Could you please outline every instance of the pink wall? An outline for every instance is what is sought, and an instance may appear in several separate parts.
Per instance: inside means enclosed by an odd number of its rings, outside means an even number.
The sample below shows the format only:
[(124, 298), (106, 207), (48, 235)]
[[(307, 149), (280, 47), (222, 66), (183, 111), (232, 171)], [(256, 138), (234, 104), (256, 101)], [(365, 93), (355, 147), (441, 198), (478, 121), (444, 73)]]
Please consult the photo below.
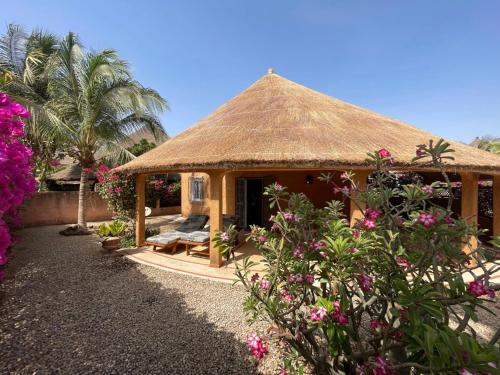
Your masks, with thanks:
[[(78, 191), (56, 192), (46, 192), (36, 193), (30, 200), (26, 201), (21, 210), (21, 216), (24, 226), (34, 226), (76, 223), (78, 204)], [(89, 192), (87, 203), (87, 222), (100, 221), (112, 219), (112, 212), (108, 211), (106, 202), (95, 192)], [(153, 208), (152, 213), (153, 216), (160, 215), (180, 213), (180, 206), (175, 207)]]

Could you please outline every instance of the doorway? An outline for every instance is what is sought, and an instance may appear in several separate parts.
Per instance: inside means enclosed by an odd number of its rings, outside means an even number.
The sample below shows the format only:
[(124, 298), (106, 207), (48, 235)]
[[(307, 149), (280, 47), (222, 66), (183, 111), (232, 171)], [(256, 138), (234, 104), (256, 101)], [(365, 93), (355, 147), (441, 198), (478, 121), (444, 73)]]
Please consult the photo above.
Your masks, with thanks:
[(237, 181), (236, 208), (237, 214), (240, 219), (240, 225), (245, 229), (252, 225), (262, 226), (263, 222), (263, 178), (238, 178)]

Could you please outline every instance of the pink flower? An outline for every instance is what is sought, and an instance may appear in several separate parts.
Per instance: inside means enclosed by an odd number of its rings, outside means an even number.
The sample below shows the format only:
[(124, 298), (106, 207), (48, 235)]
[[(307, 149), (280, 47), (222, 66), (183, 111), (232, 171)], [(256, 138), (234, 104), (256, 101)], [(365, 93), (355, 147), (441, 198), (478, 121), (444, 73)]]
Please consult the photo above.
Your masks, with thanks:
[(425, 152), (423, 147), (421, 146), (417, 148), (416, 151), (416, 156), (420, 156), (424, 155)]
[(487, 295), (491, 298), (495, 298), (495, 292), (492, 288), (488, 288), (484, 283), (482, 279), (478, 279), (471, 282), (470, 282), (467, 288), (468, 292), (476, 297), (481, 297), (479, 296)]
[(222, 232), (220, 236), (221, 241), (225, 242), (229, 241), (230, 237), (229, 239), (229, 234), (226, 232)]
[(286, 289), (284, 288), (280, 290), (280, 296), (283, 301), (290, 303), (294, 301), (294, 296)]
[(374, 364), (375, 369), (374, 367), (373, 375), (388, 375), (392, 374), (392, 371), (390, 370), (388, 362), (383, 358), (379, 356), (378, 355), (375, 359)]
[(302, 247), (301, 246), (297, 246), (293, 251), (293, 256), (297, 258), (302, 259), (304, 258), (304, 251)]
[(337, 323), (341, 325), (345, 325), (348, 324), (349, 320), (348, 316), (342, 312), (340, 307), (340, 303), (339, 301), (335, 301), (333, 304), (334, 308), (333, 314), (333, 318)]
[(314, 282), (314, 276), (311, 274), (305, 274), (304, 276), (303, 274), (303, 279), (305, 283), (309, 284), (313, 284)]
[(407, 269), (411, 268), (411, 263), (406, 258), (401, 256), (397, 256), (395, 259), (398, 266), (402, 267), (405, 270), (409, 270)]
[(360, 286), (363, 291), (369, 291), (372, 287), (373, 282), (373, 278), (367, 274), (365, 273), (361, 273), (357, 275), (357, 279)]
[(260, 282), (260, 287), (261, 289), (265, 289), (266, 290), (270, 288), (271, 284), (271, 282), (269, 280), (262, 278)]
[(453, 224), (453, 220), (451, 216), (452, 215), (446, 215), (444, 218), (444, 222), (449, 225)]
[(276, 182), (274, 184), (274, 189), (279, 192), (283, 191), (284, 189), (284, 188), (280, 183)]
[(264, 243), (266, 241), (266, 237), (263, 235), (259, 235), (258, 238), (257, 238), (260, 243)]
[(366, 217), (372, 220), (376, 220), (381, 214), (382, 213), (380, 210), (369, 208), (367, 208), (365, 212), (365, 217)]
[(124, 191), (123, 188), (124, 187), (116, 187), (114, 190), (115, 193), (122, 193)]
[(279, 226), (277, 223), (274, 223), (271, 227), (271, 231), (274, 232), (278, 232), (280, 227)]
[(375, 220), (371, 219), (365, 218), (362, 223), (365, 228), (368, 229), (372, 229), (376, 228), (376, 224)]
[(418, 216), (417, 220), (422, 223), (425, 228), (429, 228), (435, 224), (437, 223), (437, 219), (435, 215), (431, 212), (423, 212)]
[(356, 247), (352, 247), (348, 249), (348, 252), (351, 253), (357, 253), (359, 251)]
[(310, 249), (313, 251), (318, 251), (322, 249), (325, 245), (322, 241), (312, 240), (309, 245)]
[(476, 373), (470, 371), (466, 368), (462, 368), (459, 372), (459, 375), (476, 375)]
[(344, 172), (340, 175), (340, 179), (343, 180), (347, 180), (349, 176), (348, 175), (346, 172)]
[(423, 192), (429, 195), (433, 195), (434, 194), (434, 190), (432, 186), (428, 185), (423, 185), (425, 186), (421, 186), (423, 187), (421, 188)]
[(17, 116), (25, 118), (29, 117), (30, 115), (29, 111), (23, 106), (21, 104), (17, 103), (12, 103), (10, 107), (11, 110), (14, 115)]
[(102, 164), (98, 166), (97, 170), (102, 173), (105, 173), (109, 171), (110, 169), (110, 168), (103, 164)]
[(247, 344), (253, 356), (258, 360), (262, 359), (268, 352), (267, 348), (263, 343), (262, 339), (254, 333), (252, 334), (247, 336)]
[(7, 258), (6, 254), (1, 254), (0, 252), (0, 266), (4, 265), (8, 262), (8, 258)]
[(383, 148), (381, 149), (377, 152), (380, 157), (385, 159), (386, 158), (391, 158), (392, 156), (391, 154), (387, 149)]
[(323, 307), (315, 307), (317, 308), (312, 309), (310, 313), (310, 320), (315, 321), (322, 321), (327, 315), (327, 310)]
[(355, 229), (353, 229), (352, 232), (352, 236), (355, 238), (359, 238), (361, 236), (361, 232), (359, 230)]
[(251, 278), (251, 282), (253, 283), (257, 282), (260, 278), (260, 275), (257, 273), (256, 273), (252, 275)]
[(370, 328), (375, 331), (379, 333), (389, 328), (389, 327), (388, 323), (382, 320), (377, 319), (375, 320), (371, 320), (370, 323)]
[(88, 167), (86, 168), (84, 168), (83, 171), (87, 174), (89, 174), (93, 172), (93, 169)]
[(293, 213), (289, 212), (285, 212), (284, 214), (283, 212), (283, 216), (286, 221), (295, 221), (296, 219), (295, 215)]

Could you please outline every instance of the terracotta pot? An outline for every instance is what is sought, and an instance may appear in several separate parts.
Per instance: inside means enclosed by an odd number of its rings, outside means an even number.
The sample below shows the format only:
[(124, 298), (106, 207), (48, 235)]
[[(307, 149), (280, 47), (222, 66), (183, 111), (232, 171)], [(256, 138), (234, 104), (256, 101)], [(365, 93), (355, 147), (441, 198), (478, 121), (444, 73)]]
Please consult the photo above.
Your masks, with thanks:
[(119, 237), (109, 237), (102, 241), (102, 247), (107, 250), (116, 250), (120, 248), (121, 248), (121, 238)]

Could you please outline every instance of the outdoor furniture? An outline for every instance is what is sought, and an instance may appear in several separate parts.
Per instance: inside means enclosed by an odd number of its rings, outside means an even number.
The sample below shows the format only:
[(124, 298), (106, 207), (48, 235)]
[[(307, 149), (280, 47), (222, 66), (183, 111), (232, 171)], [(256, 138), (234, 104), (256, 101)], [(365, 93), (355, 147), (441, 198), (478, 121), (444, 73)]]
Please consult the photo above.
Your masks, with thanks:
[(176, 231), (161, 234), (154, 236), (148, 237), (145, 242), (147, 244), (153, 246), (153, 251), (158, 247), (163, 250), (170, 249), (172, 254), (176, 252), (179, 241), (184, 241), (184, 243), (194, 240), (199, 240), (207, 238), (206, 241), (210, 240), (208, 232), (203, 232), (206, 236), (202, 238), (198, 232), (204, 227), (208, 220), (208, 216), (204, 215), (191, 215), (186, 220), (186, 221), (179, 226)]

